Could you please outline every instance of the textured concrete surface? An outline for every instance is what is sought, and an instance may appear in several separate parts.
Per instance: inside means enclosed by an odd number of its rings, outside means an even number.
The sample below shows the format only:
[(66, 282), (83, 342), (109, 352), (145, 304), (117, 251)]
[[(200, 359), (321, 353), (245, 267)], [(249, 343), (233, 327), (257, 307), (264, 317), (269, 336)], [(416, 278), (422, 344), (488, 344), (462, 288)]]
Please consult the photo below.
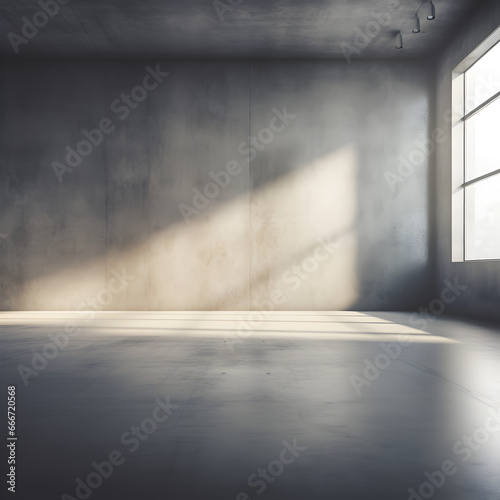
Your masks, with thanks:
[[(482, 2), (477, 0), (441, 0), (437, 1), (437, 18), (431, 22), (427, 21), (428, 1), (370, 0), (312, 0), (305, 2), (301, 0), (192, 0), (187, 1), (171, 0), (70, 0), (52, 0), (56, 14), (45, 23), (43, 18), (35, 18), (40, 9), (39, 3), (29, 0), (3, 1), (0, 7), (0, 57), (42, 56), (47, 57), (128, 57), (229, 58), (343, 58), (346, 50), (356, 57), (398, 58), (435, 55), (436, 51), (457, 27), (471, 9)], [(395, 33), (401, 29), (405, 37), (405, 51), (395, 50)], [(422, 34), (412, 34), (417, 8), (421, 16)], [(25, 41), (8, 41), (9, 32), (23, 37)], [(34, 18), (40, 27), (29, 27)], [(57, 10), (58, 3), (65, 4)], [(30, 38), (23, 35), (23, 28)]]
[[(17, 498), (61, 499), (65, 493), (75, 498), (78, 477), (86, 483), (90, 474), (115, 451), (121, 453), (121, 462), (106, 479), (90, 476), (90, 484), (103, 484), (90, 490), (89, 499), (158, 499), (240, 498), (287, 499), (408, 499), (410, 487), (417, 491), (428, 479), (424, 473), (436, 473), (448, 459), (457, 467), (434, 494), (435, 500), (494, 500), (500, 493), (498, 462), (500, 455), (500, 433), (491, 412), (500, 415), (499, 331), (493, 328), (444, 318), (419, 318), (419, 329), (408, 326), (412, 316), (402, 313), (279, 312), (260, 321), (254, 313), (101, 313), (91, 320), (87, 313), (0, 313), (0, 337), (3, 349), (0, 373), (6, 396), (7, 385), (17, 386)], [(369, 362), (382, 367), (373, 369), (357, 394), (351, 377), (363, 378)], [(294, 443), (305, 449), (281, 455), (287, 463), (278, 463), (285, 442)], [(253, 483), (260, 468), (267, 476), (264, 491)], [(19, 373), (19, 365), (33, 369), (25, 385)], [(157, 399), (175, 406), (159, 412)], [(241, 325), (250, 324), (243, 338), (235, 335)], [(392, 359), (386, 354), (382, 345), (392, 344)], [(55, 337), (63, 347), (51, 350)], [(140, 427), (134, 439), (132, 426)]]
[[(426, 138), (430, 128), (431, 77), (423, 63), (366, 61), (350, 66), (342, 62), (151, 61), (48, 61), (6, 62), (2, 63), (0, 135), (0, 233), (9, 235), (0, 241), (0, 308), (6, 310), (59, 310), (92, 308), (110, 310), (242, 310), (263, 308), (313, 310), (363, 309), (372, 310), (416, 309), (430, 300), (433, 282), (430, 253), (429, 160), (416, 143)], [(85, 137), (81, 131), (93, 130), (107, 117), (114, 127), (71, 172), (62, 172), (60, 183), (51, 165), (66, 163), (67, 147), (75, 148)], [(162, 83), (145, 95), (132, 91), (140, 84), (154, 85), (146, 67), (169, 73)], [(227, 170), (217, 196), (202, 201), (195, 192), (214, 192), (214, 174)], [(141, 98), (124, 107), (122, 94)], [(418, 161), (409, 171), (404, 165), (416, 155)], [(132, 277), (117, 285), (116, 273)]]
[(500, 24), (500, 5), (496, 2), (473, 18), (466, 29), (459, 34), (443, 56), (439, 64), (436, 88), (436, 126), (446, 131), (446, 140), (441, 144), (437, 144), (435, 181), (436, 197), (437, 244), (436, 249), (438, 268), (438, 282), (436, 286), (441, 290), (443, 278), (456, 276), (461, 284), (470, 287), (449, 309), (461, 314), (500, 319), (500, 261), (452, 262), (451, 253), (452, 244), (451, 235), (451, 183), (452, 161), (451, 128), (446, 118), (452, 104), (451, 85), (451, 74), (454, 68), (496, 29)]

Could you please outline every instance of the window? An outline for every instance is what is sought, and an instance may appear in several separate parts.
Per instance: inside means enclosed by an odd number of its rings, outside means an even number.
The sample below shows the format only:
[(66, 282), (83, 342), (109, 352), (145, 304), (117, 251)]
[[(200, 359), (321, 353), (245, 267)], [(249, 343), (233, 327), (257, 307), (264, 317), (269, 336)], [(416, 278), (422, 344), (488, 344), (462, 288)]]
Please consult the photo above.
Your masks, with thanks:
[(500, 259), (500, 42), (499, 30), (488, 39), (461, 64), (453, 74), (453, 111), (452, 115), (453, 127), (453, 200), (452, 219), (453, 237), (452, 260), (459, 261)]

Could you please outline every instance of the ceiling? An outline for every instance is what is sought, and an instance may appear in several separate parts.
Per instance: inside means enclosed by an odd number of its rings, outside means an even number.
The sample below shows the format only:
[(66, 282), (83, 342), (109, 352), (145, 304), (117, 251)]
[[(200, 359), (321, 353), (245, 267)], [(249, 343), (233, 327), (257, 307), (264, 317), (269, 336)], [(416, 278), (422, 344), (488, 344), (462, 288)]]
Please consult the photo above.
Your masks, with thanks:
[[(346, 52), (352, 58), (380, 58), (419, 57), (440, 52), (447, 41), (471, 13), (471, 9), (484, 2), (480, 0), (434, 0), (437, 14), (435, 21), (426, 20), (428, 1), (414, 0), (116, 0), (41, 0), (41, 2), (69, 2), (55, 7), (58, 12), (29, 39), (9, 41), (13, 32), (22, 36), (23, 19), (36, 20), (43, 25), (44, 19), (39, 2), (34, 0), (0, 0), (0, 57), (133, 58), (138, 57), (191, 58), (343, 58)], [(399, 29), (403, 32), (405, 49), (395, 50), (395, 35)], [(418, 34), (411, 33), (420, 6), (422, 32)]]

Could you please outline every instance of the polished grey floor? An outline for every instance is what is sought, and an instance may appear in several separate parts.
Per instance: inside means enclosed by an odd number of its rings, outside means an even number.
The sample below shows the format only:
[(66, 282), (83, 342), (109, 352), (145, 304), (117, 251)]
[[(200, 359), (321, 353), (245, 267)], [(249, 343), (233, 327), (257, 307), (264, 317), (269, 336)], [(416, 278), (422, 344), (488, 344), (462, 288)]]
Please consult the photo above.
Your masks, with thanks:
[[(254, 313), (98, 313), (94, 319), (82, 313), (0, 313), (1, 374), (5, 403), (9, 384), (17, 387), (17, 498), (24, 499), (56, 499), (63, 498), (177, 500), (246, 499), (387, 499), (430, 498), (455, 500), (500, 499), (500, 396), (500, 331), (491, 326), (441, 317), (417, 318), (408, 313), (306, 312), (274, 312), (260, 321)], [(116, 462), (111, 471), (106, 463), (112, 458)]]

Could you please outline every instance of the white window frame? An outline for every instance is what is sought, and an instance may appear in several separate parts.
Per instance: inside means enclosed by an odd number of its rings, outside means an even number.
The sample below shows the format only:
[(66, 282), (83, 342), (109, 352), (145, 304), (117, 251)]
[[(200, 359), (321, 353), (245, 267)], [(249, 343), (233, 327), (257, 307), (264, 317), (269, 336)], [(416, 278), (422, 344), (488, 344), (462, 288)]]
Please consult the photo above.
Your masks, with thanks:
[(452, 243), (451, 256), (453, 262), (473, 262), (496, 261), (500, 260), (500, 256), (487, 259), (472, 259), (467, 257), (466, 208), (466, 199), (465, 195), (466, 187), (493, 176), (500, 174), (500, 168), (486, 174), (478, 176), (466, 181), (466, 142), (465, 137), (467, 120), (500, 98), (500, 91), (470, 111), (466, 109), (466, 72), (494, 47), (500, 44), (500, 28), (498, 28), (452, 71), (452, 111), (451, 115), (452, 127), (451, 135), (452, 139)]

